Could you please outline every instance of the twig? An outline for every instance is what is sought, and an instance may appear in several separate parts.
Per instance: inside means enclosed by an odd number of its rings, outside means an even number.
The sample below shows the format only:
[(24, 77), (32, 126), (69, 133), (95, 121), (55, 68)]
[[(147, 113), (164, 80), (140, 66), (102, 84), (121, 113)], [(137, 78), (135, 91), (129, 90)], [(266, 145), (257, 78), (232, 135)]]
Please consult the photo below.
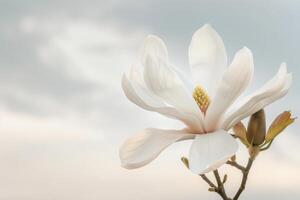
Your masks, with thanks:
[(244, 169), (246, 168), (240, 165), (235, 161), (230, 161), (230, 160), (226, 162), (228, 164), (235, 167), (240, 170), (242, 171), (246, 170)]
[(209, 179), (206, 175), (202, 174), (200, 174), (200, 175), (204, 181), (208, 183), (208, 184), (211, 188), (208, 190), (210, 191), (218, 193), (223, 199), (224, 200), (232, 200), (228, 198), (226, 194), (224, 189), (223, 184), (221, 181), (220, 177), (217, 171), (214, 171), (215, 177), (216, 177), (216, 172), (218, 178), (215, 179), (217, 179), (217, 184), (218, 184), (217, 186), (210, 180)]
[(205, 174), (200, 174), (200, 175), (202, 178), (210, 187), (209, 191), (215, 192), (221, 196), (223, 200), (238, 200), (239, 197), (244, 190), (245, 188), (249, 172), (254, 160), (254, 158), (250, 158), (249, 157), (248, 162), (246, 167), (244, 167), (241, 165), (240, 165), (235, 161), (227, 161), (226, 163), (230, 165), (235, 167), (241, 171), (243, 175), (241, 183), (239, 188), (233, 199), (229, 198), (226, 193), (224, 186), (224, 182), (221, 179), (218, 170), (213, 171), (215, 178), (217, 182), (217, 185), (212, 182)]
[(242, 172), (243, 174), (242, 181), (238, 190), (233, 199), (234, 200), (238, 200), (239, 197), (245, 188), (247, 179), (248, 177), (249, 171), (252, 165), (254, 160), (251, 158), (249, 158), (248, 161), (247, 165), (244, 171), (243, 169)]
[(216, 189), (217, 191), (217, 186), (211, 181), (209, 180), (205, 174), (200, 174), (200, 175), (205, 182), (207, 182), (210, 187)]
[(221, 180), (218, 170), (214, 170), (213, 172), (217, 182), (218, 186), (218, 192), (221, 197), (225, 200), (228, 200), (228, 198), (225, 191), (223, 183)]

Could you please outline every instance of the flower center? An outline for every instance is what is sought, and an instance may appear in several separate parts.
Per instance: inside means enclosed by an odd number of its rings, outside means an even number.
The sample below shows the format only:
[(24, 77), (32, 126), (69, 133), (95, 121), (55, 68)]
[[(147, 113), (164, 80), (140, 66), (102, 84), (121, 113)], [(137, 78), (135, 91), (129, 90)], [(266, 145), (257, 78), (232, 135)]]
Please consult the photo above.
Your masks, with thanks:
[(210, 99), (208, 95), (204, 89), (200, 86), (196, 86), (193, 93), (193, 97), (195, 100), (201, 111), (205, 114), (208, 107), (210, 103)]

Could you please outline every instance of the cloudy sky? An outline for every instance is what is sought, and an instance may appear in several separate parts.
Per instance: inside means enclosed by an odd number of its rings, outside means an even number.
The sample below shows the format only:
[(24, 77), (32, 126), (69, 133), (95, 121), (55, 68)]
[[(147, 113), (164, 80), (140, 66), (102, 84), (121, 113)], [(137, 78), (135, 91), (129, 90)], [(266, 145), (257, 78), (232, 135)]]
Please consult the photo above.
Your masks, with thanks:
[[(168, 149), (155, 161), (144, 168), (132, 171), (128, 171), (119, 167), (118, 148), (125, 139), (134, 133), (147, 127), (169, 128), (180, 125), (176, 122), (142, 110), (129, 102), (121, 90), (120, 80), (123, 73), (129, 66), (137, 61), (137, 52), (142, 41), (149, 34), (155, 34), (163, 38), (169, 49), (171, 60), (184, 71), (187, 66), (187, 49), (193, 32), (206, 23), (210, 23), (222, 36), (230, 58), (243, 46), (247, 46), (253, 51), (255, 67), (255, 76), (253, 84), (247, 92), (254, 90), (275, 74), (281, 62), (285, 61), (294, 78), (293, 85), (287, 97), (266, 108), (269, 122), (282, 110), (292, 110), (293, 114), (299, 117), (300, 109), (298, 105), (300, 84), (298, 84), (300, 73), (299, 65), (300, 39), (300, 2), (295, 0), (278, 1), (198, 0), (181, 1), (177, 0), (100, 0), (78, 1), (64, 0), (34, 1), (0, 0), (0, 15), (0, 187), (0, 199), (13, 200), (60, 200), (64, 199), (81, 200), (108, 199), (153, 200), (216, 199), (215, 194), (208, 194), (206, 185), (200, 178), (188, 172), (179, 161), (181, 156), (188, 153), (189, 142), (178, 143)], [(254, 166), (250, 176), (248, 187), (242, 199), (300, 199), (300, 173), (300, 147), (299, 124), (295, 123), (279, 137), (270, 150), (260, 156)], [(230, 172), (228, 186), (237, 185), (240, 177), (237, 172)], [(245, 150), (242, 149), (238, 156), (246, 157)], [(229, 171), (225, 166), (221, 172)], [(236, 189), (229, 186), (228, 191)]]

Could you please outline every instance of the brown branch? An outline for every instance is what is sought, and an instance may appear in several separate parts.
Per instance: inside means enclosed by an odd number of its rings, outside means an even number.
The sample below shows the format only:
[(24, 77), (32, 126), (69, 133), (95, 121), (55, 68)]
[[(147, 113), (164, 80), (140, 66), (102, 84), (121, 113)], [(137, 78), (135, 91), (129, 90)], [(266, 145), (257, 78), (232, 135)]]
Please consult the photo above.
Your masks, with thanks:
[(242, 171), (246, 170), (244, 169), (246, 168), (240, 165), (235, 161), (230, 161), (230, 160), (225, 163), (232, 166), (233, 166)]
[(216, 189), (217, 191), (217, 186), (211, 181), (209, 180), (205, 174), (200, 174), (200, 175), (205, 182), (207, 182), (210, 187)]
[(214, 192), (215, 192), (221, 196), (223, 200), (238, 200), (238, 199), (243, 191), (244, 191), (246, 184), (249, 172), (254, 160), (254, 156), (252, 159), (251, 156), (248, 160), (247, 166), (245, 167), (244, 168), (241, 164), (240, 166), (236, 161), (227, 161), (226, 163), (240, 170), (242, 173), (243, 174), (241, 183), (239, 188), (233, 199), (229, 198), (226, 193), (224, 186), (224, 182), (221, 179), (218, 170), (213, 171), (217, 184), (217, 185), (212, 182), (205, 174), (200, 174), (200, 175), (205, 182), (210, 186), (209, 191)]
[[(209, 191), (214, 192), (215, 192), (221, 196), (223, 200), (232, 200), (228, 198), (226, 194), (224, 189), (223, 184), (221, 181), (219, 174), (217, 179), (216, 177), (218, 185), (217, 187), (210, 179), (209, 181), (209, 178), (204, 174), (200, 174), (200, 175), (204, 181), (208, 183), (208, 185), (212, 188), (209, 188)], [(214, 171), (214, 175), (216, 172), (218, 175), (218, 172)]]
[(218, 170), (214, 170), (213, 172), (217, 182), (218, 186), (218, 193), (223, 199), (224, 200), (229, 200), (229, 199), (226, 194), (223, 183), (221, 180)]
[(252, 165), (254, 160), (251, 158), (249, 158), (248, 161), (247, 165), (244, 171), (243, 169), (242, 172), (243, 174), (242, 181), (238, 190), (236, 194), (233, 199), (234, 200), (238, 200), (239, 197), (245, 188), (249, 172), (250, 169)]

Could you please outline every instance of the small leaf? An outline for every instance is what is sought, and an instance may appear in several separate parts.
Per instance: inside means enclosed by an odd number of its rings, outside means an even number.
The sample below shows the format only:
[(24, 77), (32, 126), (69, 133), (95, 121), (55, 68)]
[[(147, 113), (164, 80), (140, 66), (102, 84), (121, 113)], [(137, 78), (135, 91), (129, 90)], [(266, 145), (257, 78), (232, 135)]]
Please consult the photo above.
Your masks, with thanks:
[(247, 140), (246, 136), (246, 132), (247, 132), (245, 127), (242, 122), (238, 122), (233, 128), (234, 133), (236, 137), (238, 137), (243, 144), (247, 147), (250, 145)]
[(288, 111), (284, 111), (284, 112), (277, 116), (270, 126), (267, 133), (265, 142), (267, 143), (270, 142), (279, 134), (288, 126), (294, 122), (295, 118), (291, 118), (291, 113)]

